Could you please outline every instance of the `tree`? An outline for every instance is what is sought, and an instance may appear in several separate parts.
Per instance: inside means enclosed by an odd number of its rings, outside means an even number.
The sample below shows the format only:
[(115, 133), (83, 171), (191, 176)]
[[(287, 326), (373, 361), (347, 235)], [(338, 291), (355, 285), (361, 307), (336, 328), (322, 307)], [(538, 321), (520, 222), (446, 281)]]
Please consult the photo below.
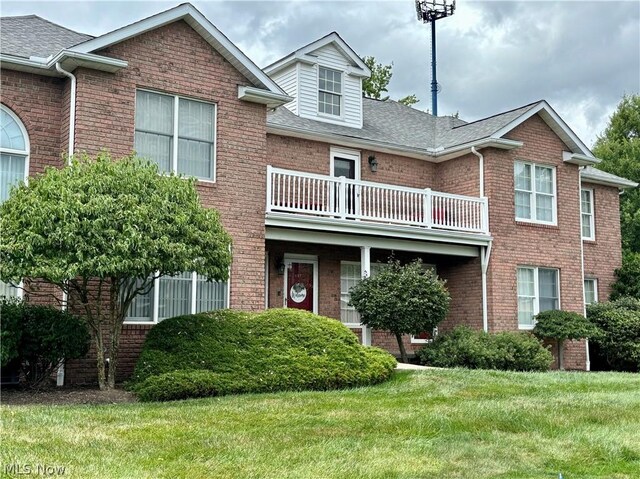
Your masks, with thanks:
[(371, 56), (363, 57), (364, 62), (371, 71), (371, 77), (363, 79), (362, 84), (363, 95), (372, 98), (377, 99), (388, 100), (388, 96), (381, 98), (382, 93), (387, 92), (387, 87), (393, 74), (392, 72), (393, 64), (389, 65), (383, 65), (380, 63), (376, 63), (375, 57)]
[[(384, 101), (389, 100), (389, 96), (382, 97), (382, 93), (388, 92), (387, 88), (393, 75), (393, 63), (389, 65), (384, 65), (381, 63), (377, 63), (375, 57), (369, 56), (363, 58), (364, 62), (371, 71), (371, 77), (363, 79), (362, 84), (363, 96)], [(420, 101), (415, 94), (410, 94), (398, 100), (398, 102), (410, 107)]]
[[(593, 148), (594, 155), (603, 160), (597, 168), (640, 183), (640, 95), (630, 95), (623, 97), (603, 134), (599, 136)], [(620, 198), (621, 228), (623, 249), (628, 252), (640, 253), (640, 187), (626, 190)]]
[[(101, 389), (113, 388), (115, 384), (120, 335), (127, 310), (136, 296), (150, 291), (155, 278), (193, 270), (211, 280), (225, 280), (231, 260), (230, 238), (221, 225), (217, 211), (201, 207), (194, 180), (160, 173), (157, 167), (130, 155), (114, 162), (106, 151), (93, 158), (84, 155), (73, 159), (72, 165), (61, 169), (49, 168), (44, 173), (13, 189), (9, 198), (0, 207), (0, 280), (16, 283), (22, 278), (37, 278), (39, 282), (50, 283), (69, 297), (70, 308), (79, 310), (86, 319), (97, 350), (98, 381)], [(60, 297), (37, 287), (36, 282), (25, 281), (27, 293)], [(108, 378), (105, 373), (107, 357), (109, 362)]]
[(398, 100), (398, 102), (407, 106), (411, 106), (419, 102), (420, 101), (415, 94), (411, 94), (411, 95), (406, 96)]
[(632, 297), (640, 300), (640, 253), (636, 252), (627, 252), (623, 255), (623, 259), (621, 268), (615, 270), (616, 280), (612, 286), (611, 300), (615, 300), (624, 297)]
[(564, 359), (563, 355), (564, 343), (567, 340), (574, 340), (592, 337), (598, 334), (598, 329), (585, 317), (577, 313), (568, 311), (556, 310), (550, 310), (539, 313), (536, 317), (536, 324), (533, 330), (534, 335), (541, 339), (552, 339), (557, 341), (559, 368), (564, 370)]
[(374, 275), (364, 279), (350, 290), (350, 304), (360, 313), (362, 323), (374, 329), (389, 331), (396, 337), (403, 362), (408, 362), (407, 354), (401, 336), (407, 334), (417, 335), (424, 331), (431, 331), (446, 317), (449, 307), (450, 297), (443, 280), (439, 279), (434, 271), (424, 269), (420, 260), (402, 266), (398, 260), (390, 259), (388, 264)]

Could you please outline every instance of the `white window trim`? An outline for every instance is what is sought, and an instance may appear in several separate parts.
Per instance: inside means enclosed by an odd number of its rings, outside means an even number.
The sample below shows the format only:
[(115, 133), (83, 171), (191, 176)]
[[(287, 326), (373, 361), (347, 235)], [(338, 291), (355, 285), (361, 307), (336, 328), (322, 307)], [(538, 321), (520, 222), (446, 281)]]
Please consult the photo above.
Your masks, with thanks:
[[(516, 283), (517, 281), (517, 270), (522, 269), (532, 269), (534, 272), (534, 290), (533, 315), (534, 319), (532, 325), (522, 325), (519, 321), (519, 307), (517, 313), (518, 329), (523, 330), (532, 330), (536, 325), (535, 316), (540, 313), (540, 308), (539, 304), (540, 300), (539, 291), (539, 274), (538, 276), (539, 269), (556, 270), (558, 302), (558, 309), (561, 309), (561, 286), (560, 269), (552, 267), (539, 266), (519, 265), (516, 270)], [(520, 296), (516, 290), (516, 301), (517, 303)]]
[[(582, 225), (583, 227), (582, 219), (582, 215), (587, 214), (589, 215), (591, 236), (589, 237), (582, 236), (583, 241), (595, 241), (595, 211), (594, 190), (591, 188), (581, 188), (580, 203), (580, 208), (581, 218), (580, 216), (581, 236), (582, 234)], [(589, 192), (590, 203), (591, 209), (591, 214), (584, 213), (582, 209), (582, 194), (583, 190)]]
[[(514, 216), (517, 222), (536, 224), (557, 226), (557, 207), (558, 199), (557, 195), (556, 166), (520, 160), (516, 160), (515, 163), (518, 163), (531, 166), (531, 191), (517, 190), (515, 182), (515, 171), (513, 175), (514, 181)], [(536, 166), (542, 168), (552, 169), (552, 185), (553, 191), (552, 214), (552, 221), (544, 221), (533, 218), (534, 214), (537, 218), (536, 196), (537, 192), (535, 189), (535, 170)], [(517, 216), (517, 209), (515, 206), (515, 192), (517, 191), (526, 192), (531, 194), (531, 201), (530, 205), (532, 218), (522, 218)], [(543, 195), (547, 193), (539, 193)]]
[(348, 160), (353, 160), (355, 163), (355, 180), (360, 182), (361, 174), (361, 152), (357, 150), (331, 146), (330, 149), (330, 168), (329, 175), (332, 176), (334, 175), (335, 158), (340, 158)]
[[(588, 281), (592, 281), (594, 285), (594, 303), (599, 301), (598, 300), (598, 280), (597, 278), (589, 277), (585, 277), (584, 280), (584, 284)], [(584, 294), (584, 301), (585, 305), (589, 304), (593, 304), (591, 303), (587, 303), (586, 300), (586, 288), (583, 288)]]
[(4, 153), (12, 155), (25, 157), (25, 164), (23, 180), (27, 183), (28, 179), (30, 160), (30, 142), (28, 133), (24, 124), (14, 111), (3, 104), (0, 104), (0, 108), (14, 120), (20, 129), (25, 142), (25, 150), (18, 150), (7, 148), (0, 148), (0, 153)]
[[(345, 326), (351, 329), (363, 329), (364, 325), (360, 322), (356, 323), (348, 323), (342, 322), (342, 318), (339, 318), (340, 322)], [(361, 262), (359, 261), (341, 261), (340, 264), (342, 268), (342, 264), (361, 267)], [(342, 279), (342, 274), (340, 274), (340, 283)], [(342, 291), (340, 291), (340, 296), (342, 296)], [(333, 172), (333, 167), (332, 170)], [(340, 290), (342, 289), (341, 287)], [(341, 302), (341, 297), (340, 300)]]
[[(335, 119), (344, 120), (344, 73), (343, 71), (321, 65), (318, 64), (316, 68), (316, 111), (318, 116), (329, 119)], [(339, 94), (329, 91), (320, 89), (320, 80), (319, 75), (320, 67), (340, 74), (341, 93)], [(320, 111), (320, 92), (322, 92), (338, 96), (340, 97), (340, 115), (336, 115), (325, 113)]]
[[(160, 277), (155, 277), (153, 287), (152, 312), (152, 321), (138, 321), (124, 320), (123, 324), (128, 325), (154, 325), (159, 323), (158, 307), (160, 298), (159, 295), (159, 285)], [(191, 272), (192, 277), (191, 280), (191, 303), (190, 314), (196, 314), (197, 300), (197, 272)], [(225, 308), (229, 308), (230, 300), (230, 291), (231, 277), (230, 272), (227, 281), (226, 304)]]
[[(203, 103), (214, 106), (214, 129), (212, 178), (210, 179), (193, 177), (199, 182), (206, 183), (216, 183), (217, 173), (217, 154), (218, 134), (217, 125), (218, 103), (204, 100), (183, 95), (177, 95), (155, 90), (140, 88), (136, 88), (136, 97), (138, 91), (142, 91), (162, 95), (173, 98), (174, 103), (173, 122), (173, 132), (172, 141), (173, 139), (171, 164), (172, 168), (172, 173), (177, 174), (177, 170), (179, 130), (179, 99), (183, 99)], [(134, 105), (137, 104), (137, 97), (134, 101)], [(135, 133), (135, 124), (134, 131)]]

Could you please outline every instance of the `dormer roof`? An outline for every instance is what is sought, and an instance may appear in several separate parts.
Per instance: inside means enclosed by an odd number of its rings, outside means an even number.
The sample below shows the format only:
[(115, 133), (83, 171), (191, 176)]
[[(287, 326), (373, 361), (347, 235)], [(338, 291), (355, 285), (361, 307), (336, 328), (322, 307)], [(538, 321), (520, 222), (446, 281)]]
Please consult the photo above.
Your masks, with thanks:
[(288, 55), (267, 66), (263, 69), (267, 74), (272, 75), (292, 64), (298, 62), (313, 64), (316, 62), (313, 53), (318, 50), (329, 45), (333, 45), (344, 57), (350, 63), (351, 67), (348, 73), (353, 76), (368, 77), (371, 75), (371, 71), (357, 54), (340, 36), (337, 32), (331, 32), (323, 37), (308, 44), (292, 52)]

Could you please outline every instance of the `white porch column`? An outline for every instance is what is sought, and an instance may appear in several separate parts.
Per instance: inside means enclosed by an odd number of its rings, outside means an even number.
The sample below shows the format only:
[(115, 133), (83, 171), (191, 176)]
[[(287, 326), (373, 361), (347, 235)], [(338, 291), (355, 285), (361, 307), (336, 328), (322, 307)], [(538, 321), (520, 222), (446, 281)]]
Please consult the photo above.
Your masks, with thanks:
[[(364, 279), (370, 276), (371, 268), (370, 252), (371, 246), (361, 246), (361, 278)], [(363, 325), (362, 328), (362, 344), (366, 346), (371, 346), (371, 329)]]

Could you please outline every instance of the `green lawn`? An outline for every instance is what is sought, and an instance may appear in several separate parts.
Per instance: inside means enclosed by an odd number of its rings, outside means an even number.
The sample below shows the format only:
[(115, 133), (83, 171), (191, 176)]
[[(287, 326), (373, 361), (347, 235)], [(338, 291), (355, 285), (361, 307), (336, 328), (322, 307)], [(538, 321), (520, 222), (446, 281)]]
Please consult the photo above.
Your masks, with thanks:
[(126, 404), (103, 406), (2, 406), (1, 455), (3, 475), (6, 463), (65, 465), (65, 477), (130, 478), (383, 478), (557, 478), (560, 471), (566, 478), (640, 478), (640, 375), (613, 373), (517, 373), (453, 370), (397, 373), (392, 381), (380, 386), (337, 392), (314, 392), (237, 396), (170, 403)]

